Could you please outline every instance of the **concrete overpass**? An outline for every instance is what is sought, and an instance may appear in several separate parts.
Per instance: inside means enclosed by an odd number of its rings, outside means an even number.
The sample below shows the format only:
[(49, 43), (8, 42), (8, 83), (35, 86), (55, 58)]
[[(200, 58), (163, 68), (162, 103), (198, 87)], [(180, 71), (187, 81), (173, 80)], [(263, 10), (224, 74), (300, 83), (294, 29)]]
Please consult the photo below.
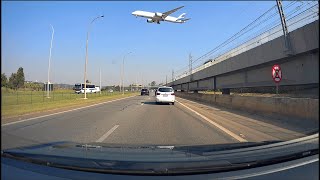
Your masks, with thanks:
[(254, 48), (237, 55), (229, 58), (186, 76), (169, 83), (167, 84), (177, 90), (187, 91), (212, 90), (221, 89), (228, 94), (228, 91), (233, 88), (254, 87), (261, 87), (276, 86), (271, 75), (271, 69), (274, 64), (278, 64), (281, 66), (283, 77), (279, 85), (281, 86), (292, 85), (302, 85), (319, 84), (319, 19), (313, 22), (295, 30), (289, 33), (289, 41), (291, 45), (291, 51), (288, 55), (283, 36), (279, 37)]

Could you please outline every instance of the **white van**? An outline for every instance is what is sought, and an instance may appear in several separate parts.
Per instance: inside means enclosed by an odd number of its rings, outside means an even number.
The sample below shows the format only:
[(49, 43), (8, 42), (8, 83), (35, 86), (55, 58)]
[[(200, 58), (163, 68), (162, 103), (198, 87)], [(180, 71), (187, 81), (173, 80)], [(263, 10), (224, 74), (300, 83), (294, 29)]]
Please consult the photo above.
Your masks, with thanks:
[[(100, 87), (96, 86), (94, 87), (90, 87), (86, 88), (86, 93), (95, 93), (100, 92)], [(80, 89), (82, 90), (79, 92), (84, 93), (84, 89)]]

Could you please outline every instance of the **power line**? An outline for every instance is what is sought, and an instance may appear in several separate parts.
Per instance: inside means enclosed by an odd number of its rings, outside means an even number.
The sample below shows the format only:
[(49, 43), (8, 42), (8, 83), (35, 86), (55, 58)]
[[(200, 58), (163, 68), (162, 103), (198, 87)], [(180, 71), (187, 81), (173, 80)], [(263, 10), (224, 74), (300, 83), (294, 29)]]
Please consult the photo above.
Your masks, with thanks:
[[(252, 45), (253, 44), (271, 36), (281, 31), (283, 29), (281, 29), (277, 31), (272, 33), (265, 37), (258, 39), (260, 40), (255, 41), (250, 44), (249, 44), (246, 46), (241, 48), (234, 52), (232, 53), (235, 53), (247, 47)], [(280, 23), (277, 24), (271, 28), (265, 31), (260, 34), (261, 35), (267, 32), (267, 31), (271, 31), (271, 30), (280, 26), (282, 24)], [(302, 20), (317, 13), (318, 12), (316, 12), (312, 14), (307, 16), (307, 17), (302, 18), (301, 20), (296, 21), (296, 22), (289, 25), (287, 26), (289, 27), (294, 24), (301, 21)], [(240, 47), (245, 44), (249, 42), (255, 38), (257, 37), (252, 37), (254, 38), (250, 39), (243, 43), (238, 46), (239, 47)], [(307, 11), (312, 8), (312, 7), (305, 10)], [(229, 51), (231, 51), (237, 48), (237, 47), (231, 50)], [(303, 14), (303, 12), (299, 14), (299, 15)], [(288, 21), (289, 21), (292, 19), (290, 18)], [(197, 68), (201, 66), (201, 65), (197, 67), (195, 68)], [(312, 17), (308, 19), (314, 18)]]
[[(192, 62), (194, 63), (198, 61), (204, 57), (208, 56), (208, 55), (213, 53), (214, 52), (222, 46), (228, 43), (229, 43), (229, 41), (234, 39), (238, 34), (245, 30), (249, 27), (255, 23), (260, 19), (271, 11), (277, 6), (275, 5), (273, 6), (264, 13), (261, 15), (256, 19), (248, 25), (235, 34), (231, 37), (215, 48), (205, 54), (201, 56)], [(182, 68), (176, 71), (178, 71), (178, 72), (184, 69), (189, 66), (187, 66)]]
[[(221, 44), (212, 50), (202, 56), (198, 58), (194, 61), (192, 62), (193, 64), (197, 62), (203, 58), (217, 51), (218, 50), (234, 41), (243, 35), (249, 32), (255, 28), (261, 25), (261, 23), (252, 27), (249, 30), (248, 28), (253, 25), (254, 25), (254, 23), (261, 19), (263, 17), (274, 9), (276, 5), (272, 7), (260, 16), (255, 20), (248, 25), (237, 33)], [(298, 2), (299, 1), (293, 1), (295, 2), (291, 2), (283, 7), (283, 9), (287, 9), (289, 8)], [(263, 20), (264, 21), (263, 23), (267, 22), (268, 21), (278, 13), (276, 12), (274, 13)], [(277, 21), (273, 21), (273, 22), (269, 24), (256, 32), (255, 34), (259, 33), (259, 31), (263, 30), (270, 25), (271, 25)], [(296, 7), (294, 13), (298, 11), (303, 7), (303, 2), (301, 6)], [(178, 72), (184, 70), (187, 66), (175, 71)], [(290, 17), (292, 10), (291, 10), (287, 17)], [(247, 29), (248, 29), (247, 31), (243, 32), (243, 31)], [(238, 37), (235, 36), (239, 35), (238, 36)], [(272, 29), (275, 27), (271, 28)]]
[(217, 49), (223, 45), (227, 43), (229, 43), (229, 41), (236, 37), (236, 36), (242, 32), (255, 23), (264, 16), (275, 8), (276, 7), (274, 4), (274, 6), (261, 15), (256, 19), (244, 28), (242, 29), (231, 37), (221, 44), (215, 48), (204, 55), (198, 58), (193, 62), (195, 62), (202, 58), (203, 57), (207, 56), (209, 53), (213, 52)]

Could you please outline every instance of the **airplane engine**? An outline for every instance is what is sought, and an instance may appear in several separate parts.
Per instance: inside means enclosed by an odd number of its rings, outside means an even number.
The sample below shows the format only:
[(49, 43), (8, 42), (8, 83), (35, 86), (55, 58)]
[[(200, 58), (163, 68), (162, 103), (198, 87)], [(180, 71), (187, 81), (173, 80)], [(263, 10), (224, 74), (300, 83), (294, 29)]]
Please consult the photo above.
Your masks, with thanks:
[(157, 12), (156, 11), (155, 16), (162, 17), (164, 15), (161, 13)]
[(153, 20), (151, 19), (147, 19), (147, 23), (153, 23)]

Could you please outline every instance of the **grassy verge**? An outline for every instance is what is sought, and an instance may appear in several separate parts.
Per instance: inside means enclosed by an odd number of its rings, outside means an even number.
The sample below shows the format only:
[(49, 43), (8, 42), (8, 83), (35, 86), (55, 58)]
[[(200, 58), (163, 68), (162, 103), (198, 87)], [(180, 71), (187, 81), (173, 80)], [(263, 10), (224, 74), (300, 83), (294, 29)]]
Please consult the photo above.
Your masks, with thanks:
[[(75, 99), (79, 99), (84, 97), (84, 94), (77, 94), (73, 92), (75, 91), (58, 91), (50, 92), (49, 97), (51, 98), (47, 98), (47, 93), (43, 91), (16, 91), (14, 92), (8, 92), (6, 93), (2, 92), (2, 106), (13, 105), (29, 104), (44, 103), (48, 103), (54, 101), (59, 101), (68, 99), (70, 100)], [(105, 91), (103, 91), (100, 95), (99, 93), (87, 94), (88, 98), (94, 97), (94, 98), (102, 96), (108, 96), (113, 95), (120, 94), (119, 92), (109, 93)]]
[(101, 96), (97, 95), (90, 94), (87, 99), (83, 99), (81, 95), (77, 98), (66, 99), (62, 99), (58, 101), (43, 101), (45, 102), (39, 101), (34, 103), (9, 105), (2, 103), (1, 109), (2, 111), (2, 118), (10, 118), (12, 117), (24, 115), (32, 113), (43, 112), (59, 109), (66, 108), (70, 108), (93, 104), (100, 102), (116, 99), (118, 99), (134, 95), (138, 95), (138, 93), (132, 93), (128, 92), (123, 95), (119, 93), (102, 95)]

